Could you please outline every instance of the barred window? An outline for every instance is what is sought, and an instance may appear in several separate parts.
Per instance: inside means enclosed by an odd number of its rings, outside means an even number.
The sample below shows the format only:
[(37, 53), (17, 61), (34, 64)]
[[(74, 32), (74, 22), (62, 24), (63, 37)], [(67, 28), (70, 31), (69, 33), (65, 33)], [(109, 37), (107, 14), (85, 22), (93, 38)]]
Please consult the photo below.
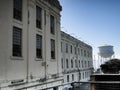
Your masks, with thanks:
[(36, 6), (36, 27), (40, 29), (42, 29), (42, 8), (41, 8), (38, 6)]
[(37, 34), (36, 37), (36, 57), (38, 58), (42, 58), (42, 36)]
[(21, 21), (22, 21), (22, 0), (14, 0), (13, 3), (13, 18), (18, 20)]
[(50, 30), (51, 34), (55, 34), (55, 20), (54, 16), (50, 15)]
[(21, 57), (22, 55), (22, 29), (17, 27), (13, 27), (13, 56)]
[(51, 59), (55, 59), (55, 40), (51, 39)]

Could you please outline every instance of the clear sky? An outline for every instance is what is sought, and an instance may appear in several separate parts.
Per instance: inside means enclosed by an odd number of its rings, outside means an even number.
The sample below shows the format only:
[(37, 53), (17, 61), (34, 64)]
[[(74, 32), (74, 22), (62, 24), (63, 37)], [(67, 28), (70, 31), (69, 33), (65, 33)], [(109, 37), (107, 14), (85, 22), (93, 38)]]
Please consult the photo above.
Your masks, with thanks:
[(120, 58), (120, 0), (59, 0), (62, 6), (61, 19), (61, 26), (62, 31), (64, 31), (71, 35), (76, 37), (81, 40), (89, 44), (93, 47), (93, 55), (95, 55), (97, 59), (98, 47), (102, 45), (112, 45), (114, 46), (115, 56), (116, 58)]

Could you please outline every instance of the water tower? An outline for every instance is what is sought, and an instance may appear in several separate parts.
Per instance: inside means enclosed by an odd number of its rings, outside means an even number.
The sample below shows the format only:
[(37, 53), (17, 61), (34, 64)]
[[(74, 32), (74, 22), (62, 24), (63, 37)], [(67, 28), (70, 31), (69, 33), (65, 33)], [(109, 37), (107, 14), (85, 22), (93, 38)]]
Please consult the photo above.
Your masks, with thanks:
[(106, 61), (112, 58), (113, 54), (114, 56), (113, 46), (109, 45), (106, 45), (98, 47), (99, 49), (98, 57), (99, 56), (100, 56), (99, 61), (100, 59), (100, 64), (102, 64)]

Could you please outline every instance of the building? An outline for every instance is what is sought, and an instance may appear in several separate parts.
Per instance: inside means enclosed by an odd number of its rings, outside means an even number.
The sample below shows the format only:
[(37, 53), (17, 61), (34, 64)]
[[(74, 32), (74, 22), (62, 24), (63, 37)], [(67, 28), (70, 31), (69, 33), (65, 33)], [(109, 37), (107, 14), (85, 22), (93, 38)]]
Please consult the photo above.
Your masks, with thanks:
[(61, 65), (64, 76), (64, 83), (68, 83), (78, 81), (76, 82), (82, 81), (86, 81), (90, 79), (90, 76), (92, 72), (93, 68), (92, 50), (92, 47), (89, 45), (81, 41), (66, 33), (61, 31)]
[(34, 90), (43, 89), (53, 87), (52, 90), (57, 90), (61, 88), (62, 87), (56, 87), (61, 84), (63, 80), (62, 78), (61, 59), (61, 52), (59, 47), (61, 46), (60, 43), (60, 37), (61, 39), (60, 32), (60, 12), (62, 9), (61, 5), (60, 5), (58, 0), (0, 0), (0, 90)]

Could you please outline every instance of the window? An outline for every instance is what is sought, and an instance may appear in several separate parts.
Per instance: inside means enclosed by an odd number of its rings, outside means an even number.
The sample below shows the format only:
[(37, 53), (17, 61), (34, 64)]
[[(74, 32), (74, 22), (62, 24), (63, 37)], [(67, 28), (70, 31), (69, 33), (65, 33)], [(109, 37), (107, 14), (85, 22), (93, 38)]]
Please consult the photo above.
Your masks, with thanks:
[(68, 61), (68, 59), (66, 59), (66, 68), (69, 68)]
[(88, 61), (88, 67), (90, 67), (90, 61)]
[(75, 65), (77, 69), (77, 60), (75, 60)]
[(73, 68), (73, 60), (71, 58), (71, 68)]
[(87, 51), (87, 55), (89, 58), (89, 51)]
[(17, 27), (13, 27), (13, 56), (20, 57), (22, 56), (22, 29)]
[(89, 55), (92, 59), (92, 50), (89, 54)]
[(51, 34), (55, 34), (55, 21), (54, 16), (50, 15), (50, 30)]
[(63, 63), (63, 57), (61, 60), (61, 64), (62, 70), (64, 68)]
[(13, 18), (18, 20), (21, 21), (22, 21), (22, 0), (14, 0), (13, 3)]
[(67, 75), (67, 82), (69, 82), (69, 75)]
[(85, 72), (85, 77), (87, 77), (87, 72)]
[(63, 45), (62, 47), (63, 43), (61, 41), (61, 51), (62, 53)]
[(86, 60), (85, 62), (85, 67), (87, 67)]
[(81, 80), (81, 73), (79, 71), (79, 80)]
[(72, 74), (72, 81), (74, 81), (74, 74)]
[(79, 61), (79, 68), (80, 66), (80, 59)]
[(51, 59), (55, 59), (55, 40), (51, 39)]
[(58, 87), (53, 87), (53, 90), (58, 90)]
[(70, 48), (71, 48), (71, 54), (72, 52), (72, 44)]
[(75, 54), (77, 54), (76, 50), (76, 46), (74, 49), (75, 50)]
[(66, 53), (68, 53), (68, 44), (66, 42)]
[(36, 37), (36, 57), (38, 58), (42, 58), (42, 36), (37, 34)]
[(78, 47), (78, 55), (80, 55), (80, 51)]
[(40, 29), (42, 29), (42, 8), (41, 8), (38, 6), (36, 6), (36, 27)]
[(82, 69), (84, 67), (83, 62), (82, 60)]
[(84, 56), (86, 56), (86, 50), (84, 50)]
[(83, 49), (81, 49), (81, 56), (83, 56)]
[(83, 73), (83, 80), (84, 78), (84, 71)]

